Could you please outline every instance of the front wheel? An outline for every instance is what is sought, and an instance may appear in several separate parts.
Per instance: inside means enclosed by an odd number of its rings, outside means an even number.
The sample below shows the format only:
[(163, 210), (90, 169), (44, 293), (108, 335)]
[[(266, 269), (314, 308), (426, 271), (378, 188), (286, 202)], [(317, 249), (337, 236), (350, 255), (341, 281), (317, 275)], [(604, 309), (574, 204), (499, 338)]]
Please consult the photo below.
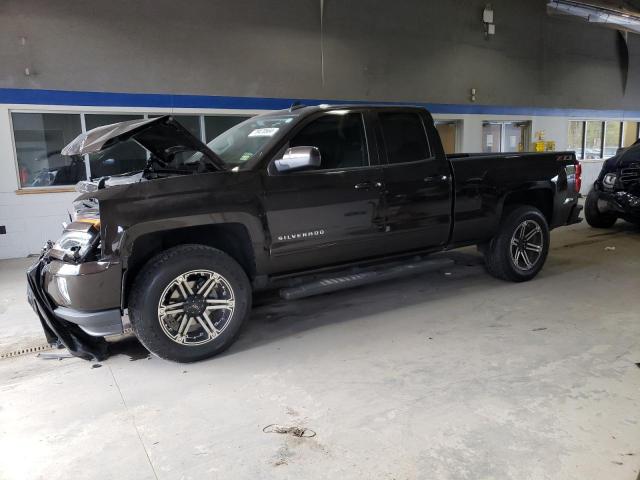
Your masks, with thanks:
[(513, 207), (505, 216), (495, 237), (481, 250), (484, 254), (486, 268), (491, 275), (501, 279), (516, 282), (528, 281), (535, 277), (543, 267), (548, 253), (550, 240), (548, 224), (543, 214), (536, 207), (527, 206)]
[(599, 209), (598, 202), (598, 193), (595, 189), (591, 189), (585, 201), (585, 217), (587, 222), (591, 227), (598, 228), (611, 228), (616, 222), (618, 217), (614, 214), (609, 212), (603, 212)]
[(240, 327), (251, 310), (251, 286), (243, 269), (230, 257), (222, 251), (202, 245), (184, 245), (166, 250), (150, 260), (136, 277), (131, 293), (129, 308), (132, 329), (142, 344), (152, 353), (162, 358), (180, 362), (193, 362), (216, 355), (230, 346), (238, 335)]

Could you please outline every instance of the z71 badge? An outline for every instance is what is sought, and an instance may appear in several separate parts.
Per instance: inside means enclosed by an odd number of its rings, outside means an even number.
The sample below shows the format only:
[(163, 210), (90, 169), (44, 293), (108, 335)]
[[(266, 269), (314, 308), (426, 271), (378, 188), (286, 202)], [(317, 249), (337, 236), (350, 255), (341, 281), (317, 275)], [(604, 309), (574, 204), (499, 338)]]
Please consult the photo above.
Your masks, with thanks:
[(278, 241), (282, 241), (302, 239), (306, 238), (315, 237), (319, 237), (325, 235), (325, 229), (318, 229), (318, 230), (303, 232), (295, 233), (280, 235), (277, 237)]

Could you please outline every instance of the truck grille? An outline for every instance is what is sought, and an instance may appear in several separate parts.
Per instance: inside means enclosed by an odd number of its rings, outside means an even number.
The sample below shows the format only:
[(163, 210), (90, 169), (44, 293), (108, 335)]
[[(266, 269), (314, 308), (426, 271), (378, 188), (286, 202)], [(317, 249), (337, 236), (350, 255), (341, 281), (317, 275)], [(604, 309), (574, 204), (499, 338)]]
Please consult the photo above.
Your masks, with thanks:
[(625, 188), (632, 186), (640, 182), (640, 163), (634, 163), (629, 166), (621, 169), (620, 172), (620, 181)]

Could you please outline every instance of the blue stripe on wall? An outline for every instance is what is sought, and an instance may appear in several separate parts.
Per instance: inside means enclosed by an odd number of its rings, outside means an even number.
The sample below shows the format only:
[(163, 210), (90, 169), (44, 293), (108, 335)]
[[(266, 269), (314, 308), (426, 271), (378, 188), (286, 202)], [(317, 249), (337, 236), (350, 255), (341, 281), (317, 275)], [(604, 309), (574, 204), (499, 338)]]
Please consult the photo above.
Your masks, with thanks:
[(547, 116), (593, 118), (640, 118), (640, 111), (575, 109), (495, 106), (472, 104), (467, 105), (414, 102), (376, 102), (357, 100), (290, 99), (284, 98), (193, 95), (101, 92), (0, 88), (0, 104), (88, 106), (113, 107), (184, 108), (202, 108), (265, 110), (274, 110), (287, 108), (295, 101), (308, 105), (331, 104), (367, 104), (396, 105), (416, 105), (425, 107), (435, 114), (474, 114), (497, 115)]

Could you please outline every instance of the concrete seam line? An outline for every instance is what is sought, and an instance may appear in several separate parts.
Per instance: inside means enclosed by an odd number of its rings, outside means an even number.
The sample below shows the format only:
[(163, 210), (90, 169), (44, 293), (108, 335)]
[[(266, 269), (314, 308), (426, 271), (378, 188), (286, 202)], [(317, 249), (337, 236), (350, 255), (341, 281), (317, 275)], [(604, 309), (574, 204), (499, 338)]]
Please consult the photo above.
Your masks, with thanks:
[(140, 443), (146, 456), (147, 460), (156, 480), (159, 480), (157, 473), (152, 463), (147, 449), (143, 441), (135, 420), (135, 416), (130, 412), (118, 383), (112, 370), (110, 366), (107, 365), (119, 394), (123, 404), (127, 413), (130, 417)]

